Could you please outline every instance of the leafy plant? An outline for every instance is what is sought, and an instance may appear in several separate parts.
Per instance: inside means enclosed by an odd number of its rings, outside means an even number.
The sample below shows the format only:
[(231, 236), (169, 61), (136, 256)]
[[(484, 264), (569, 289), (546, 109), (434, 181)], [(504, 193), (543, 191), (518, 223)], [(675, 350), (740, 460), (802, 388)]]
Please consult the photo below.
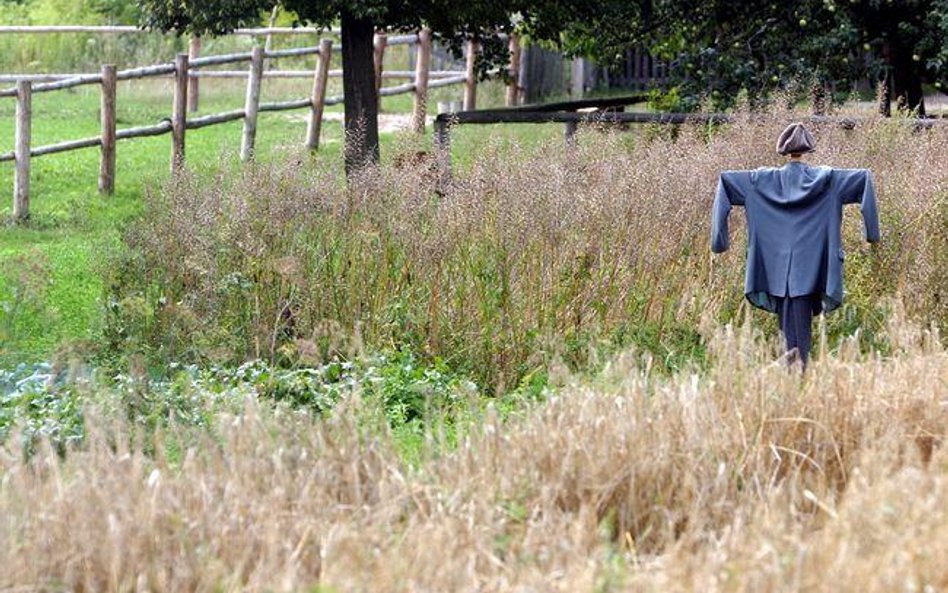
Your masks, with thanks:
[(46, 295), (51, 283), (48, 259), (40, 250), (34, 249), (10, 258), (0, 259), (0, 362), (12, 354), (7, 351), (7, 345), (14, 343), (26, 332), (35, 331), (39, 328), (30, 325), (49, 315), (45, 305)]

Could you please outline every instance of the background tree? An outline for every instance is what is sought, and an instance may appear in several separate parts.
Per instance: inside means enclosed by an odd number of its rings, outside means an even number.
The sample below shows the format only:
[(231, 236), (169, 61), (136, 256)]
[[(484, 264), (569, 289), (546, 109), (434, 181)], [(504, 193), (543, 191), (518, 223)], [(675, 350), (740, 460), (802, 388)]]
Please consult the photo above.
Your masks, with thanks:
[(186, 0), (171, 2), (164, 0), (138, 0), (145, 26), (178, 33), (223, 34), (239, 27), (259, 24), (263, 16), (269, 13), (277, 2), (297, 16), (299, 22), (327, 28), (337, 24), (341, 26), (346, 142), (345, 156), (347, 173), (379, 159), (378, 128), (378, 102), (373, 63), (373, 41), (376, 30), (413, 31), (425, 27), (432, 29), (433, 35), (459, 52), (465, 39), (480, 39), (483, 50), (478, 63), (482, 73), (507, 60), (507, 51), (498, 34), (512, 32), (511, 16), (522, 8), (519, 2), (498, 3), (487, 0), (469, 0), (460, 3), (448, 0)]
[[(575, 0), (551, 0), (539, 3), (524, 25), (537, 38), (550, 40), (570, 54), (591, 56), (603, 64), (616, 63), (628, 48), (645, 45), (654, 55), (672, 62), (686, 109), (708, 96), (717, 107), (728, 107), (743, 92), (752, 102), (765, 100), (775, 89), (806, 90), (810, 82), (846, 97), (856, 80), (887, 81), (886, 105), (893, 98), (924, 114), (923, 84), (930, 84), (943, 90), (948, 88), (948, 0), (799, 0), (795, 2), (763, 2), (743, 0), (601, 0), (594, 9)], [(584, 18), (566, 18), (571, 14)]]

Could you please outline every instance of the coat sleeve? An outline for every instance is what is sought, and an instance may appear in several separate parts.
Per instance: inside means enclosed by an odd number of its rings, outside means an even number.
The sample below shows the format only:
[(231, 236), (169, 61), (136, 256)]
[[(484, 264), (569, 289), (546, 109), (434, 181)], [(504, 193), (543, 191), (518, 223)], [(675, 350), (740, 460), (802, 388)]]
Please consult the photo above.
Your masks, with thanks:
[(875, 190), (871, 173), (868, 169), (835, 169), (834, 173), (838, 194), (842, 204), (848, 204), (859, 203), (865, 227), (865, 239), (872, 244), (880, 240), (880, 232)]
[(712, 210), (711, 249), (713, 253), (721, 253), (729, 249), (729, 230), (728, 219), (732, 206), (744, 206), (746, 202), (746, 197), (751, 186), (750, 171), (725, 171), (720, 174)]

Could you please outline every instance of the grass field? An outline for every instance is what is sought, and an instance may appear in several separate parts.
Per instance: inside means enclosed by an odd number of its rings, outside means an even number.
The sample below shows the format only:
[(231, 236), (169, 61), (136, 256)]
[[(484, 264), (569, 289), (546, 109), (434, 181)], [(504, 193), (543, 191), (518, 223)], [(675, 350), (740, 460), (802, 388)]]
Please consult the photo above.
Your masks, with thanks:
[[(23, 257), (48, 273), (49, 283), (41, 283), (31, 295), (39, 299), (21, 306), (15, 316), (0, 314), (0, 360), (6, 363), (46, 359), (65, 341), (94, 339), (102, 304), (101, 270), (95, 268), (102, 252), (114, 245), (127, 222), (142, 213), (142, 197), (147, 188), (159, 188), (169, 176), (170, 136), (123, 141), (118, 144), (116, 195), (107, 198), (97, 195), (98, 149), (88, 149), (34, 159), (31, 180), (31, 222), (24, 227), (7, 227), (0, 231), (0, 301), (13, 302), (11, 279), (25, 269)], [(323, 128), (320, 152), (311, 157), (300, 150), (306, 130), (305, 111), (260, 114), (257, 148), (260, 160), (304, 158), (315, 168), (336, 165), (341, 158), (342, 106), (333, 106)], [(99, 97), (94, 87), (81, 87), (75, 90), (35, 95), (33, 141), (36, 146), (98, 135)], [(188, 167), (197, 174), (238, 167), (236, 155), (240, 146), (241, 121), (194, 131), (187, 136)], [(134, 82), (120, 85), (117, 116), (119, 128), (149, 125), (169, 117), (171, 89), (167, 82)], [(242, 106), (242, 82), (216, 80), (204, 83), (200, 115), (234, 109)], [(483, 129), (462, 128), (455, 133), (453, 146), (457, 166), (465, 167), (483, 146)], [(508, 128), (488, 127), (493, 135), (529, 143), (540, 142), (561, 133), (561, 127), (540, 125)], [(308, 81), (267, 81), (262, 101), (269, 101), (308, 96)], [(11, 99), (0, 100), (0, 151), (12, 150), (15, 102)], [(411, 95), (384, 98), (383, 111), (397, 126), (411, 110)], [(6, 196), (0, 212), (8, 218), (12, 202), (13, 163), (0, 164), (0, 184)], [(389, 160), (404, 134), (391, 131), (382, 134), (382, 158)], [(486, 105), (497, 104), (503, 87), (482, 84), (481, 101)], [(433, 107), (440, 100), (457, 99), (458, 88), (433, 90), (431, 100)], [(430, 138), (425, 137), (421, 145), (430, 147)]]
[[(10, 589), (124, 591), (645, 591), (838, 591), (842, 592), (943, 591), (948, 584), (945, 531), (948, 527), (948, 463), (943, 442), (948, 426), (948, 354), (935, 336), (897, 319), (890, 327), (896, 351), (884, 359), (851, 341), (836, 355), (816, 362), (803, 377), (771, 362), (773, 347), (749, 327), (721, 329), (709, 341), (712, 362), (705, 373), (657, 377), (634, 355), (618, 357), (596, 381), (568, 379), (557, 395), (505, 419), (490, 406), (455, 425), (453, 442), (445, 442), (445, 416), (431, 416), (418, 459), (409, 464), (387, 425), (376, 420), (373, 401), (352, 393), (326, 417), (256, 399), (251, 389), (214, 393), (198, 389), (181, 394), (208, 409), (209, 425), (193, 430), (177, 421), (148, 439), (140, 426), (87, 408), (87, 444), (63, 457), (41, 444), (27, 461), (16, 446), (0, 449), (0, 586)], [(134, 391), (89, 394), (101, 407), (124, 410)]]
[[(306, 122), (298, 115), (262, 115), (257, 164), (236, 163), (240, 125), (220, 126), (188, 136), (189, 174), (168, 182), (168, 137), (120, 144), (117, 196), (96, 196), (97, 152), (87, 151), (35, 160), (33, 218), (28, 226), (0, 228), (0, 339), (0, 591), (747, 591), (947, 591), (948, 425), (948, 171), (948, 126), (918, 131), (899, 120), (872, 120), (850, 130), (814, 125), (820, 165), (872, 168), (878, 191), (883, 242), (866, 247), (857, 206), (844, 212), (846, 305), (817, 323), (815, 356), (806, 373), (780, 362), (773, 316), (749, 309), (741, 293), (746, 233), (736, 211), (731, 252), (712, 257), (708, 249), (709, 209), (719, 171), (774, 165), (773, 136), (802, 113), (776, 110), (726, 126), (643, 127), (616, 133), (588, 127), (566, 148), (560, 126), (462, 127), (452, 137), (456, 167), (449, 185), (437, 188), (428, 164), (398, 165), (394, 156), (427, 147), (431, 140), (393, 132), (382, 136), (383, 165), (343, 183), (339, 121), (327, 122), (323, 150), (313, 157), (298, 150)], [(37, 144), (95, 134), (96, 95), (83, 92), (37, 98)], [(127, 88), (121, 126), (148, 124), (167, 115), (167, 89)], [(239, 106), (240, 87), (205, 94), (204, 112)], [(0, 103), (1, 151), (11, 143), (12, 103)], [(384, 106), (389, 113), (408, 109), (401, 97)], [(3, 166), (0, 185), (10, 187), (11, 166)]]

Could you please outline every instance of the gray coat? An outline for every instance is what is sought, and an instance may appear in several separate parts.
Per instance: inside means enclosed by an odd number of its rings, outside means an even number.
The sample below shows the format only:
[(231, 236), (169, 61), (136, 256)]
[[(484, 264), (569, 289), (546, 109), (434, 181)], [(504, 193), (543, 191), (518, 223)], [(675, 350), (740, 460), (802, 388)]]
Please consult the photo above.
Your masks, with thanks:
[(762, 168), (752, 171), (726, 171), (721, 174), (713, 206), (711, 248), (717, 254), (729, 248), (728, 216), (733, 206), (745, 206), (747, 220), (748, 242), (745, 295), (753, 305), (775, 313), (778, 297), (794, 297), (815, 294), (821, 297), (823, 311), (828, 312), (840, 307), (843, 297), (843, 250), (841, 244), (842, 208), (844, 204), (858, 203), (864, 220), (866, 241), (877, 242), (880, 238), (875, 192), (870, 171), (866, 169), (837, 169), (811, 166), (798, 161), (793, 161), (780, 168)]

